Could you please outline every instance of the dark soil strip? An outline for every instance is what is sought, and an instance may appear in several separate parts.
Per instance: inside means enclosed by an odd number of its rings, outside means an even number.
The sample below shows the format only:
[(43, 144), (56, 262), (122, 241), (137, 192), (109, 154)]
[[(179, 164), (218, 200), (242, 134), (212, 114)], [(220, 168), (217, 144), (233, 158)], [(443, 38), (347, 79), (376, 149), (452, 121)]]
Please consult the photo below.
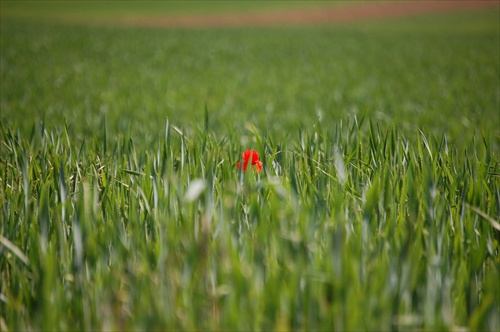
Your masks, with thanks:
[(500, 0), (478, 1), (461, 0), (450, 1), (446, 0), (437, 0), (431, 1), (421, 0), (419, 1), (395, 1), (357, 4), (344, 6), (326, 7), (318, 9), (293, 10), (278, 12), (261, 12), (206, 15), (198, 15), (178, 17), (130, 17), (113, 22), (106, 22), (110, 24), (116, 23), (123, 25), (151, 27), (181, 27), (185, 28), (259, 26), (300, 25), (323, 24), (399, 17), (438, 12), (446, 12), (457, 10), (481, 9), (485, 8), (500, 9)]

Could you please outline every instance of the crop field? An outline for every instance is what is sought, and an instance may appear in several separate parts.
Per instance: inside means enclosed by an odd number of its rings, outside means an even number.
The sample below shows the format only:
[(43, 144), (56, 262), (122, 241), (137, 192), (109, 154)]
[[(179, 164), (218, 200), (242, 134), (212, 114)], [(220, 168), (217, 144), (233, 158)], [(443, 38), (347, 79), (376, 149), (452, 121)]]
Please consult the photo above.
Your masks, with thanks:
[[(146, 27), (98, 22), (94, 18), (126, 16), (128, 7), (112, 8), (114, 15), (100, 7), (72, 11), (53, 2), (54, 8), (27, 9), (24, 2), (0, 2), (0, 330), (306, 330), (329, 331), (360, 330), (500, 330), (500, 8), (427, 14), (411, 17), (301, 26), (181, 28)], [(204, 7), (183, 7), (177, 1), (172, 13), (211, 11)], [(159, 1), (142, 10), (160, 15)], [(257, 10), (258, 2), (248, 2), (244, 10)], [(78, 14), (76, 24), (59, 18)], [(247, 161), (243, 154), (254, 149), (256, 153)], [(267, 9), (279, 10), (278, 2)], [(326, 5), (314, 0), (310, 6)]]

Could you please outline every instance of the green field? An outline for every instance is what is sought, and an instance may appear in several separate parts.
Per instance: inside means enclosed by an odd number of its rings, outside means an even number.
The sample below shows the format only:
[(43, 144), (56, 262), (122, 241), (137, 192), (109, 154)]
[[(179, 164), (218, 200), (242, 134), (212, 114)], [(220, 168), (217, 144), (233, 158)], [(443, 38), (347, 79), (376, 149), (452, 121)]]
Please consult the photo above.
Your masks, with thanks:
[[(157, 17), (169, 17), (181, 15), (197, 15), (273, 11), (319, 8), (353, 4), (348, 0), (343, 0), (326, 2), (318, 0), (284, 1), (280, 0), (262, 1), (256, 0), (234, 1), (221, 0), (159, 1), (150, 0), (140, 1), (117, 1), (113, 0), (91, 1), (77, 1), (65, 0), (61, 1), (33, 0), (22, 1), (12, 0), (3, 0), (2, 5), (2, 12), (4, 16), (29, 19), (88, 22), (100, 22), (110, 19), (120, 19), (139, 16), (152, 18)], [(365, 0), (356, 1), (357, 5), (369, 2)]]
[[(1, 2), (0, 34), (0, 330), (366, 330), (500, 330), (500, 20), (497, 10), (434, 14), (420, 17), (319, 26), (259, 28), (170, 29), (96, 25), (92, 18), (111, 15), (101, 7), (80, 11), (77, 25), (55, 19), (72, 13), (67, 9), (28, 9), (26, 3)], [(264, 170), (243, 172), (234, 166), (246, 149), (258, 150)], [(127, 8), (113, 8), (114, 15), (127, 16)], [(194, 12), (177, 4), (177, 13)], [(154, 1), (146, 11), (158, 13)]]

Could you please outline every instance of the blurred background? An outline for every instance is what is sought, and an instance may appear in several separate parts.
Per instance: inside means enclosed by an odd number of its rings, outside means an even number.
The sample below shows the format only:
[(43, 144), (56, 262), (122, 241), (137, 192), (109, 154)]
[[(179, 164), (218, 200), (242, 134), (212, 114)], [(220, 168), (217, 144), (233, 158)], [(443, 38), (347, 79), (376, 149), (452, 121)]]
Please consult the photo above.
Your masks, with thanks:
[(81, 137), (91, 134), (107, 120), (110, 133), (129, 132), (141, 140), (148, 136), (152, 141), (168, 118), (179, 126), (194, 127), (207, 108), (213, 130), (244, 130), (246, 124), (253, 124), (265, 132), (278, 133), (293, 131), (300, 126), (310, 127), (320, 120), (328, 125), (366, 115), (382, 124), (395, 124), (409, 134), (424, 129), (460, 139), (463, 133), (488, 132), (499, 136), (497, 126), (499, 96), (499, 1), (166, 1), (1, 1), (1, 118), (20, 125), (21, 130), (31, 130), (26, 118), (38, 122), (45, 118), (56, 127), (66, 121)]

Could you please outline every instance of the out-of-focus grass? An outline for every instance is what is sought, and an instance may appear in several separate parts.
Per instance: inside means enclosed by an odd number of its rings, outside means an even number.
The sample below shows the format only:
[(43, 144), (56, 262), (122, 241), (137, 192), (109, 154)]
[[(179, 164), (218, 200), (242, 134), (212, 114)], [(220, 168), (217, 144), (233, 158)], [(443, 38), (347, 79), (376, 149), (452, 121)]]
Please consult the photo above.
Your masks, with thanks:
[[(21, 18), (44, 19), (61, 19), (88, 20), (92, 21), (107, 18), (113, 19), (131, 17), (157, 17), (185, 15), (211, 14), (268, 11), (276, 11), (338, 6), (353, 5), (351, 1), (337, 1), (329, 2), (312, 0), (310, 1), (2, 1), (2, 15)], [(355, 4), (361, 4), (368, 1), (359, 1)]]
[[(371, 30), (373, 25), (348, 25), (337, 27), (183, 30), (123, 28), (106, 28), (29, 23), (10, 19), (2, 19), (1, 58), (1, 117), (28, 129), (31, 125), (23, 126), (26, 119), (51, 119), (50, 124), (62, 125), (64, 118), (85, 136), (96, 132), (104, 118), (112, 135), (128, 131), (139, 137), (155, 136), (159, 132), (166, 117), (175, 118), (179, 125), (189, 125), (199, 118), (207, 103), (214, 127), (226, 131), (228, 125), (239, 131), (247, 121), (265, 131), (283, 133), (299, 126), (311, 127), (320, 115), (328, 124), (357, 115), (367, 114), (379, 121), (396, 124), (405, 131), (416, 132), (418, 128), (445, 134), (452, 140), (484, 131), (498, 135), (498, 105), (500, 101), (500, 82), (498, 18), (486, 11), (471, 15), (469, 22), (459, 13), (460, 20), (448, 19), (451, 25), (442, 30), (438, 19), (434, 30), (426, 18), (415, 19), (400, 31), (382, 22), (380, 28)], [(482, 29), (470, 30), (480, 20)], [(418, 20), (426, 23), (427, 28), (421, 30)]]
[[(351, 24), (336, 27), (182, 30), (73, 26), (14, 18), (2, 12), (0, 48), (0, 327), (10, 330), (224, 329), (257, 330), (450, 329), (500, 329), (499, 260), (500, 172), (498, 112), (500, 76), (498, 18), (486, 12), (445, 16), (449, 25), (421, 17), (410, 22)], [(245, 149), (257, 149), (265, 166), (262, 173), (240, 173), (234, 166)]]
[[(161, 139), (148, 149), (137, 149), (129, 136), (108, 145), (99, 138), (76, 144), (73, 130), (66, 128), (55, 132), (36, 125), (30, 138), (22, 136), (2, 122), (0, 179), (2, 233), (0, 257), (1, 285), (0, 317), (8, 330), (127, 329), (214, 329), (264, 330), (443, 329), (461, 328), (498, 330), (499, 326), (499, 231), (494, 228), (500, 214), (500, 160), (488, 137), (471, 142), (465, 155), (444, 137), (420, 135), (407, 138), (395, 128), (385, 130), (371, 123), (356, 122), (327, 129), (319, 122), (314, 130), (297, 132), (285, 139), (252, 131), (252, 144), (240, 145), (238, 132), (226, 135), (206, 130), (205, 124), (185, 133), (168, 123)], [(264, 166), (262, 173), (240, 173), (233, 165), (248, 146), (259, 150)]]

